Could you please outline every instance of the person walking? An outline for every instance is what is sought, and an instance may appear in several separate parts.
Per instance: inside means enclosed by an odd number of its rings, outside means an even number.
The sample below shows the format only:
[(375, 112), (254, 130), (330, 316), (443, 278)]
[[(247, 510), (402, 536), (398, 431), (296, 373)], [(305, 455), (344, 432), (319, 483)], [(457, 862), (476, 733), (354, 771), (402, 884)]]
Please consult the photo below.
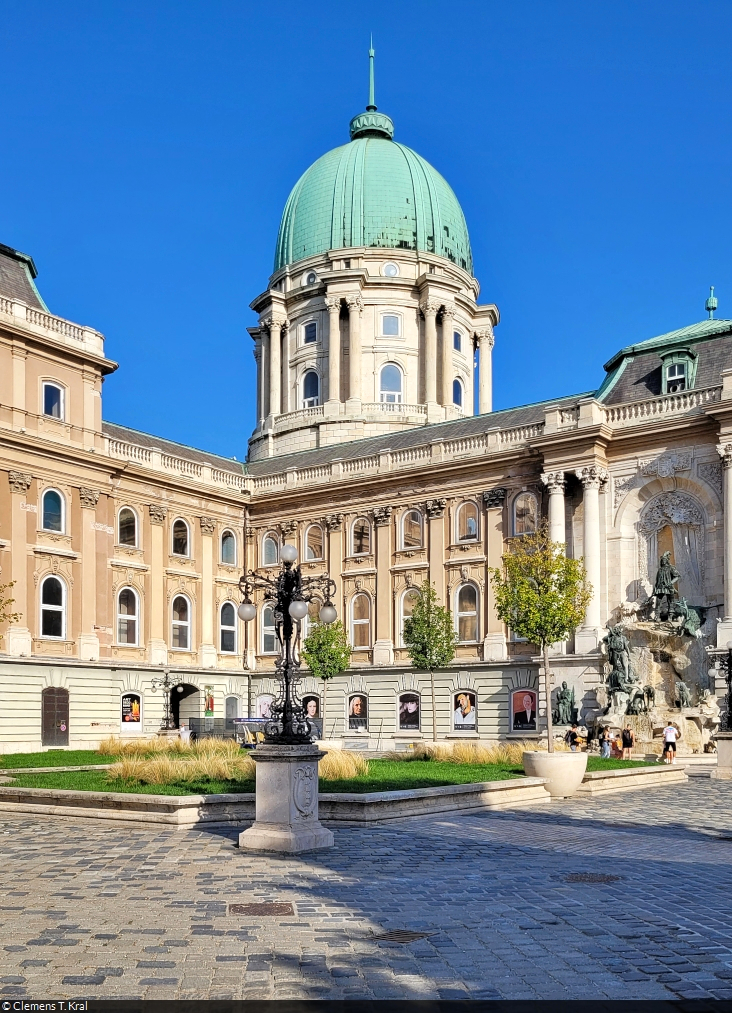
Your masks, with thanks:
[(605, 726), (600, 735), (601, 758), (606, 759), (611, 758), (611, 747), (612, 739), (609, 726)]
[(580, 737), (577, 728), (578, 727), (576, 723), (572, 723), (571, 728), (565, 735), (565, 741), (570, 747), (571, 752), (577, 752), (580, 742)]
[(622, 747), (622, 760), (631, 760), (631, 753), (635, 743), (635, 735), (629, 723), (628, 723), (621, 733)]
[(664, 742), (663, 757), (665, 763), (675, 763), (676, 759), (676, 746), (677, 742), (680, 737), (680, 732), (670, 721), (663, 731), (663, 740)]

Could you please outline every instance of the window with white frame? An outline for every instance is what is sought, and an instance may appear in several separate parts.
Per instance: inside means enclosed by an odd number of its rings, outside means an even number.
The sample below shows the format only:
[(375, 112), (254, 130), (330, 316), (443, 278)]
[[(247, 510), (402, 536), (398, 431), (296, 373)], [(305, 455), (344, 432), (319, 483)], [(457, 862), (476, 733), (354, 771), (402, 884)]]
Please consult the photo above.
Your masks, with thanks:
[(237, 649), (236, 609), (232, 602), (224, 602), (221, 607), (220, 612), (220, 652), (235, 654)]
[(277, 643), (274, 611), (272, 607), (268, 605), (262, 609), (261, 616), (261, 633), (262, 653), (267, 654), (274, 654), (277, 650)]
[(400, 326), (401, 322), (400, 316), (396, 314), (382, 314), (380, 318), (381, 326), (381, 336), (388, 337), (394, 336), (396, 337), (400, 336), (401, 330)]
[(370, 553), (370, 545), (371, 525), (367, 518), (361, 517), (354, 521), (352, 528), (351, 541), (351, 555), (365, 555)]
[(172, 532), (172, 551), (174, 555), (189, 556), (189, 528), (187, 522), (179, 518), (174, 521)]
[(677, 393), (685, 390), (687, 385), (686, 380), (686, 364), (681, 362), (671, 364), (666, 367), (666, 393)]
[(139, 641), (138, 623), (139, 619), (139, 604), (137, 592), (133, 588), (125, 587), (118, 592), (117, 599), (117, 641), (119, 645), (137, 646)]
[(319, 560), (324, 558), (324, 541), (323, 528), (318, 524), (311, 524), (306, 531), (305, 546), (305, 556), (306, 560)]
[(514, 499), (513, 508), (513, 534), (517, 536), (534, 533), (537, 529), (538, 523), (538, 502), (534, 493), (522, 492)]
[(42, 582), (40, 590), (41, 624), (41, 638), (65, 640), (66, 626), (66, 587), (64, 582), (56, 576), (47, 576)]
[(302, 388), (302, 408), (314, 407), (318, 405), (320, 400), (319, 393), (319, 375), (313, 370), (309, 370), (303, 375)]
[(63, 533), (65, 525), (65, 502), (64, 498), (60, 492), (54, 489), (48, 489), (43, 493), (42, 502), (42, 530)]
[(307, 344), (310, 343), (315, 343), (317, 340), (317, 323), (314, 321), (310, 321), (305, 323), (302, 330), (303, 338), (303, 343)]
[(237, 560), (237, 553), (236, 538), (233, 532), (229, 530), (223, 530), (221, 537), (221, 563), (229, 565), (235, 565)]
[(351, 606), (351, 644), (354, 650), (361, 650), (370, 648), (371, 644), (370, 625), (371, 603), (367, 594), (361, 592), (354, 596)]
[(191, 640), (191, 607), (188, 598), (182, 595), (178, 595), (173, 599), (172, 608), (172, 648), (179, 650), (190, 650)]
[(117, 533), (119, 545), (124, 545), (133, 547), (137, 547), (137, 517), (135, 511), (128, 507), (124, 507), (119, 511), (118, 518), (118, 529)]
[(460, 379), (455, 378), (453, 382), (453, 389), (452, 393), (453, 397), (453, 403), (457, 406), (462, 407), (463, 403), (463, 388)]
[(471, 500), (460, 505), (457, 514), (456, 533), (458, 542), (462, 542), (477, 541), (479, 532), (479, 518), (477, 505)]
[(459, 642), (464, 643), (477, 642), (479, 635), (478, 612), (478, 589), (473, 583), (467, 583), (460, 586), (456, 593), (456, 627)]
[(404, 646), (404, 627), (405, 621), (411, 617), (415, 606), (420, 598), (420, 594), (417, 588), (409, 587), (403, 594), (401, 599), (400, 620), (400, 633), (402, 646)]
[(279, 558), (279, 541), (277, 537), (274, 533), (268, 533), (264, 538), (262, 544), (262, 560), (264, 566), (270, 566), (277, 565)]
[(63, 420), (65, 416), (65, 391), (63, 387), (57, 384), (50, 382), (43, 382), (43, 415), (54, 419)]
[(453, 336), (453, 346), (456, 351), (461, 351), (462, 341), (462, 334), (458, 331), (454, 331)]
[(388, 363), (381, 368), (380, 375), (380, 401), (384, 403), (401, 403), (403, 399), (403, 375), (401, 369), (396, 364)]
[(402, 549), (406, 550), (410, 549), (421, 548), (423, 544), (423, 521), (421, 512), (415, 509), (407, 511), (404, 515), (402, 522)]

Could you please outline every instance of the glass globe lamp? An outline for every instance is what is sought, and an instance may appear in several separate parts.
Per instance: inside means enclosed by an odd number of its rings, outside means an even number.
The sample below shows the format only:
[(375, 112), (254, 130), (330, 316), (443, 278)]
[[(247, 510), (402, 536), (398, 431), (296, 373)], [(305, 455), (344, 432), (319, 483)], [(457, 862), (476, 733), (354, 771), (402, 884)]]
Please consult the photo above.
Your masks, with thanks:
[(334, 622), (337, 617), (337, 612), (334, 606), (326, 602), (320, 610), (319, 617), (322, 623), (327, 624)]
[(280, 554), (282, 561), (292, 563), (297, 559), (298, 552), (295, 546), (288, 544), (282, 546)]
[(296, 600), (291, 602), (288, 610), (290, 615), (293, 619), (300, 620), (304, 619), (308, 612), (308, 606), (307, 602), (300, 600)]
[(256, 614), (256, 607), (250, 602), (242, 602), (238, 609), (238, 615), (243, 621), (248, 622), (255, 618)]

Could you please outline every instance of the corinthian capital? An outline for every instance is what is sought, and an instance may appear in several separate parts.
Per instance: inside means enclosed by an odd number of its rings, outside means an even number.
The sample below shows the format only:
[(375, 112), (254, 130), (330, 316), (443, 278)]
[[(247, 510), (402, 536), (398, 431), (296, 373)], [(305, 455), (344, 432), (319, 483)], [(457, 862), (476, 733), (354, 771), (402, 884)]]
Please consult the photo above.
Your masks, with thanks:
[(579, 469), (575, 469), (575, 475), (582, 482), (584, 489), (598, 489), (606, 481), (608, 473), (606, 469), (596, 465), (592, 465)]
[(32, 476), (33, 475), (11, 470), (8, 474), (9, 483), (11, 492), (18, 493), (25, 493), (28, 489), (32, 482)]
[(476, 331), (475, 334), (476, 339), (480, 345), (487, 345), (488, 348), (493, 348), (495, 341), (494, 334), (492, 328), (488, 327)]
[(363, 301), (359, 293), (354, 295), (350, 295), (346, 297), (346, 303), (350, 314), (351, 313), (356, 312), (361, 313), (363, 308)]
[(325, 299), (325, 305), (328, 310), (332, 310), (336, 309), (340, 310), (341, 301), (341, 297), (331, 296), (327, 296)]
[(373, 512), (375, 524), (377, 527), (389, 524), (392, 513), (392, 507), (389, 505), (386, 506), (376, 507)]
[(727, 444), (721, 444), (717, 446), (717, 451), (720, 456), (724, 469), (732, 467), (732, 443)]
[(279, 334), (282, 328), (287, 327), (287, 318), (276, 314), (272, 314), (260, 319), (260, 328), (265, 328), (270, 331), (270, 334)]
[(425, 317), (430, 315), (435, 316), (439, 311), (442, 305), (440, 300), (432, 298), (427, 298), (420, 302), (419, 307)]
[(442, 315), (443, 317), (443, 322), (448, 321), (452, 321), (455, 315), (455, 309), (454, 305), (450, 304), (444, 306)]
[(563, 492), (565, 487), (565, 479), (564, 472), (560, 471), (555, 472), (543, 473), (541, 475), (541, 480), (548, 488), (550, 492), (554, 492), (559, 491)]

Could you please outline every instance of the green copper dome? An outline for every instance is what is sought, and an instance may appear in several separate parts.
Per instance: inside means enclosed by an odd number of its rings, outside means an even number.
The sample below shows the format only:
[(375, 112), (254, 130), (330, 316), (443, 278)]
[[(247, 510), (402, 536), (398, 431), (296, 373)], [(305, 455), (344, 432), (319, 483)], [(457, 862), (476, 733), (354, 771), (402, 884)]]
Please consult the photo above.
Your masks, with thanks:
[(436, 170), (411, 149), (392, 140), (393, 122), (370, 102), (367, 111), (356, 116), (351, 122), (351, 142), (322, 155), (303, 175), (292, 190), (284, 210), (278, 236), (274, 270), (330, 250), (353, 247), (368, 247), (425, 251), (445, 258), (472, 274), (472, 255), (465, 218), (453, 190)]

